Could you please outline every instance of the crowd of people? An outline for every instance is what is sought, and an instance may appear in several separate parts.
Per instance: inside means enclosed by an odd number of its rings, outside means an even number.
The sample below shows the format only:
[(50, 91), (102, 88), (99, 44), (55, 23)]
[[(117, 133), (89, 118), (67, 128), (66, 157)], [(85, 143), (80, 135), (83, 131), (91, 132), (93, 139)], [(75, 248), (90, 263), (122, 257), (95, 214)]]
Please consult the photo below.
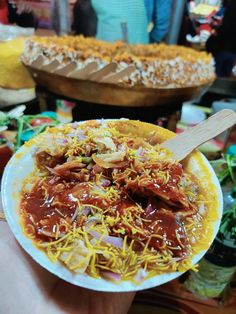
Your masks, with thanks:
[(121, 23), (126, 23), (127, 35), (129, 43), (138, 43), (161, 42), (167, 33), (170, 24), (172, 0), (146, 0), (142, 1), (138, 0), (102, 0), (79, 0), (75, 2), (74, 11), (74, 20), (72, 27), (76, 34), (82, 34), (85, 36), (95, 36), (99, 39), (110, 41), (122, 40), (124, 35), (122, 31)]
[[(121, 23), (125, 24), (127, 31), (127, 36), (129, 43), (141, 43), (158, 42), (162, 41), (167, 33), (170, 23), (172, 0), (102, 0), (77, 0), (73, 8), (72, 29), (75, 34), (82, 34), (85, 36), (95, 36), (99, 39), (110, 41), (122, 40), (124, 36)], [(37, 28), (37, 19), (30, 5), (30, 2), (19, 0), (12, 1), (4, 0), (0, 0), (0, 22), (4, 24), (15, 23), (20, 26)], [(51, 0), (52, 4), (58, 5), (57, 1)]]

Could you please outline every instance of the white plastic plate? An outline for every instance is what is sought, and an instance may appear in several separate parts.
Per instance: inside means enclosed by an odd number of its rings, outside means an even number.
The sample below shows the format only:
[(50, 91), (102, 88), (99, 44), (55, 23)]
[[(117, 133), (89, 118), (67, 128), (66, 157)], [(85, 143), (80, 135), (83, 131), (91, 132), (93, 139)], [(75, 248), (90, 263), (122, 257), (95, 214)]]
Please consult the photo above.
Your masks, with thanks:
[[(30, 174), (34, 169), (35, 166), (34, 153), (36, 149), (36, 145), (34, 144), (30, 146), (24, 145), (18, 151), (11, 159), (5, 169), (2, 180), (2, 188), (1, 186), (3, 207), (6, 218), (12, 232), (19, 243), (30, 256), (38, 263), (47, 270), (68, 282), (82, 287), (98, 291), (119, 292), (136, 291), (146, 289), (163, 284), (178, 277), (183, 273), (179, 272), (174, 272), (158, 275), (147, 280), (138, 285), (136, 285), (129, 281), (124, 281), (117, 284), (104, 279), (96, 279), (91, 277), (86, 274), (74, 274), (63, 266), (60, 262), (52, 263), (48, 258), (45, 253), (37, 248), (30, 239), (25, 236), (20, 225), (19, 209), (20, 193), (24, 178)], [(218, 192), (219, 208), (215, 209), (218, 211), (218, 218), (214, 223), (214, 233), (210, 242), (212, 242), (218, 230), (222, 213), (222, 192), (217, 178), (211, 166), (205, 157), (202, 155), (202, 160), (206, 167), (211, 172), (211, 181), (216, 187)], [(201, 176), (197, 163), (194, 159), (191, 159), (191, 167), (198, 177), (199, 179)], [(193, 256), (192, 263), (195, 264), (201, 259), (206, 252), (206, 250), (202, 250), (199, 254)]]

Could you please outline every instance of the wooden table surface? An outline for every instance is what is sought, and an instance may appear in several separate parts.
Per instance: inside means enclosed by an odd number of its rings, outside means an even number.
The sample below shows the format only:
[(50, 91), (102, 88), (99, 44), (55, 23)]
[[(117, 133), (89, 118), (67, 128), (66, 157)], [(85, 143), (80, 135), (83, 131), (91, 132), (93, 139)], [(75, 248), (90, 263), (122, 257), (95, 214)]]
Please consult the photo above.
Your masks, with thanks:
[(134, 301), (130, 309), (129, 314), (149, 313), (150, 314), (174, 314), (178, 313), (191, 314), (236, 314), (236, 288), (232, 288), (228, 290), (225, 294), (224, 299), (220, 301), (215, 299), (205, 299), (194, 295), (190, 292), (186, 290), (183, 284), (181, 284), (177, 279), (159, 287), (137, 293)]

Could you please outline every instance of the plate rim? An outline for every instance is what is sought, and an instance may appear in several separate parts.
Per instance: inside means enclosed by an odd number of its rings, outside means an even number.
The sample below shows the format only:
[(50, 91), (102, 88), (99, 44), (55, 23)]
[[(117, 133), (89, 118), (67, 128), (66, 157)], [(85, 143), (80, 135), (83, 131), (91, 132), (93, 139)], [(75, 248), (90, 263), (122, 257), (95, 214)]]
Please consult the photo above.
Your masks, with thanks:
[[(123, 292), (138, 291), (155, 287), (177, 278), (185, 272), (173, 272), (156, 275), (144, 281), (139, 285), (135, 285), (130, 281), (122, 281), (118, 284), (101, 278), (97, 279), (85, 274), (80, 275), (80, 274), (73, 275), (69, 270), (67, 270), (75, 280), (71, 280), (66, 276), (57, 272), (57, 267), (65, 269), (68, 268), (61, 266), (60, 262), (53, 263), (49, 260), (45, 253), (37, 248), (33, 243), (33, 241), (24, 234), (19, 222), (16, 218), (17, 215), (16, 208), (9, 210), (8, 197), (9, 199), (9, 187), (8, 182), (11, 181), (11, 172), (17, 164), (22, 158), (26, 158), (26, 156), (33, 158), (32, 154), (36, 144), (36, 143), (29, 146), (24, 145), (19, 148), (17, 152), (13, 155), (5, 168), (2, 178), (1, 190), (3, 209), (7, 222), (15, 238), (20, 245), (34, 261), (41, 265), (42, 267), (56, 276), (72, 284), (92, 290), (106, 292)], [(219, 228), (223, 210), (223, 197), (221, 187), (216, 175), (212, 167), (206, 157), (201, 152), (200, 154), (212, 176), (212, 181), (217, 189), (218, 193), (218, 217), (216, 221), (214, 221), (214, 231), (208, 249), (201, 250), (198, 254), (193, 255), (192, 260), (192, 264), (195, 265), (205, 254), (214, 240)], [(84, 282), (77, 282), (76, 277), (79, 279), (88, 277), (93, 280), (93, 284)], [(43, 260), (38, 257), (38, 252), (42, 253), (46, 258), (48, 262), (46, 266)], [(103, 121), (120, 121), (120, 119), (103, 119)], [(101, 285), (106, 281), (105, 288)], [(77, 124), (81, 124), (87, 121), (81, 121)], [(135, 121), (133, 120), (125, 119), (129, 121)]]

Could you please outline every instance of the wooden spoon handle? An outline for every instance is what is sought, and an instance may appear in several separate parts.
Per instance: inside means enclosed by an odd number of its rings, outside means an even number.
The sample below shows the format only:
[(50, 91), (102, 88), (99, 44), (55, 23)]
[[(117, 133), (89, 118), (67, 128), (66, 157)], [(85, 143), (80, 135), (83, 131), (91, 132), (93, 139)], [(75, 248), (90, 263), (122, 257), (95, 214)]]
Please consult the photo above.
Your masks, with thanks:
[(183, 159), (189, 154), (196, 148), (200, 145), (209, 140), (215, 137), (234, 125), (236, 122), (236, 113), (233, 111), (228, 109), (224, 109), (215, 114), (206, 120), (180, 134), (173, 138), (162, 143), (161, 146), (168, 149), (173, 152), (174, 158), (179, 161)]

